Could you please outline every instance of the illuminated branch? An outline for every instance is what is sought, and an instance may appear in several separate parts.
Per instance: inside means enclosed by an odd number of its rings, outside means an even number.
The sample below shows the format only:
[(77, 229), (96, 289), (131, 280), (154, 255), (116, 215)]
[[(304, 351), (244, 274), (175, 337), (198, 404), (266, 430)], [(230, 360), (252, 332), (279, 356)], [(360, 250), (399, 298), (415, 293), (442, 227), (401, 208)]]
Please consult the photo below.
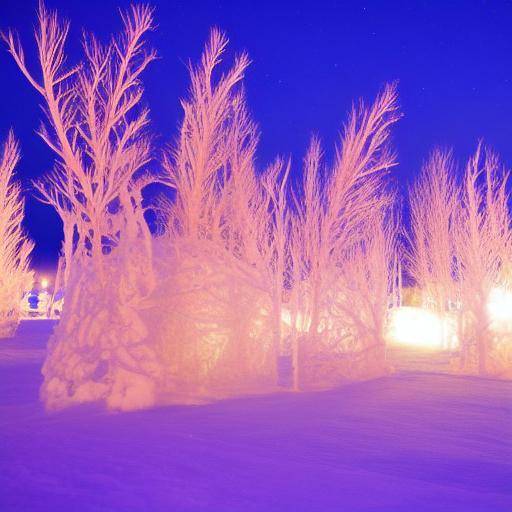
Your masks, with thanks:
[(177, 198), (174, 216), (183, 233), (197, 237), (206, 237), (219, 221), (219, 187), (226, 173), (229, 156), (229, 125), (236, 101), (235, 87), (242, 79), (249, 62), (247, 55), (243, 54), (236, 59), (232, 68), (225, 74), (214, 80), (213, 76), (228, 43), (227, 39), (218, 29), (213, 29), (208, 43), (198, 66), (190, 65), (191, 86), (189, 99), (183, 100), (184, 118), (180, 132), (180, 138), (177, 150), (165, 160), (165, 165), (169, 175), (169, 181), (177, 191)]
[(428, 304), (443, 316), (448, 309), (450, 300), (453, 304), (457, 299), (457, 277), (453, 227), (455, 226), (457, 209), (461, 199), (459, 187), (454, 181), (455, 169), (451, 153), (436, 150), (424, 166), (420, 176), (410, 192), (410, 210), (412, 235), (407, 256), (407, 268), (411, 276), (424, 293)]
[(508, 271), (511, 259), (512, 238), (510, 227), (507, 186), (509, 174), (500, 168), (498, 157), (491, 151), (479, 145), (475, 154), (467, 164), (462, 187), (462, 204), (458, 210), (454, 232), (462, 305), (465, 316), (465, 327), (461, 334), (462, 364), (471, 369), (472, 361), (476, 361), (478, 373), (483, 374), (496, 370), (502, 362), (490, 361), (493, 354), (493, 337), (488, 307), (488, 302), (493, 289), (510, 289), (510, 278)]
[(300, 243), (293, 248), (301, 255), (294, 258), (301, 264), (300, 279), (307, 281), (308, 296), (308, 313), (311, 318), (309, 333), (314, 337), (318, 330), (323, 299), (330, 274), (335, 268), (339, 259), (343, 259), (343, 253), (359, 242), (365, 225), (378, 212), (389, 205), (390, 199), (383, 186), (383, 175), (396, 163), (394, 155), (388, 148), (389, 129), (399, 118), (395, 86), (387, 86), (370, 108), (361, 103), (358, 109), (353, 109), (343, 133), (333, 168), (329, 170), (321, 167), (322, 153), (319, 142), (314, 138), (305, 159), (303, 185), (304, 200), (297, 202), (298, 230), (301, 234), (295, 237)]
[[(143, 93), (140, 76), (150, 62), (155, 59), (155, 52), (145, 48), (144, 36), (152, 27), (152, 10), (145, 5), (133, 6), (122, 17), (124, 28), (122, 35), (103, 47), (94, 36), (84, 36), (83, 45), (85, 57), (84, 62), (70, 69), (66, 68), (65, 44), (69, 30), (69, 23), (60, 21), (55, 12), (48, 11), (41, 2), (38, 15), (39, 24), (36, 34), (41, 78), (37, 79), (27, 68), (22, 47), (11, 30), (4, 37), (10, 52), (23, 73), (45, 100), (47, 121), (38, 132), (58, 158), (54, 172), (36, 186), (43, 199), (54, 206), (61, 216), (66, 227), (74, 224), (78, 233), (81, 246), (78, 252), (92, 255), (95, 263), (101, 272), (103, 243), (115, 241), (117, 235), (108, 227), (113, 224), (109, 207), (123, 196), (131, 193), (132, 177), (150, 161), (150, 141), (145, 132), (149, 119), (147, 109), (137, 109)], [(72, 241), (64, 240), (68, 252)], [(73, 228), (69, 228), (65, 234), (73, 236)]]

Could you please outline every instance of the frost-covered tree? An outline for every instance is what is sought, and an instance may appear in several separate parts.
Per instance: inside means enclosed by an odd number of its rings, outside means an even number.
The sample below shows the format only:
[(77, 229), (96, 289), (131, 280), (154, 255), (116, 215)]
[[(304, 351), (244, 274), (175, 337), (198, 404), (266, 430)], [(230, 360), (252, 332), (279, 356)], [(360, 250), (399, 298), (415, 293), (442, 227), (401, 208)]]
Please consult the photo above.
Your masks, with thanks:
[[(278, 356), (291, 350), (298, 369), (299, 351), (306, 358), (327, 354), (332, 360), (341, 355), (354, 364), (362, 357), (366, 362), (344, 376), (375, 375), (375, 366), (383, 368), (382, 326), (386, 315), (396, 230), (386, 223), (392, 198), (384, 188), (383, 175), (396, 161), (388, 149), (388, 128), (398, 119), (395, 87), (387, 86), (371, 107), (355, 107), (345, 128), (333, 167), (323, 171), (319, 143), (313, 143), (307, 159), (302, 192), (295, 194), (294, 205), (290, 200), (290, 163), (280, 157), (261, 173), (254, 170), (258, 131), (250, 118), (241, 84), (249, 59), (243, 53), (223, 75), (219, 71), (228, 39), (214, 28), (198, 65), (190, 65), (191, 86), (188, 97), (182, 103), (184, 114), (176, 145), (164, 161), (165, 176), (160, 179), (175, 189), (175, 199), (167, 204), (166, 235), (153, 241), (144, 219), (141, 194), (144, 185), (156, 179), (143, 173), (152, 151), (147, 133), (148, 113), (139, 106), (142, 96), (141, 74), (156, 55), (145, 47), (144, 36), (153, 22), (150, 8), (134, 7), (123, 16), (124, 32), (104, 46), (91, 35), (84, 36), (84, 60), (77, 67), (66, 68), (64, 47), (69, 27), (41, 5), (36, 36), (41, 69), (39, 77), (28, 69), (21, 46), (12, 32), (5, 36), (9, 49), (24, 75), (43, 97), (48, 118), (39, 133), (57, 156), (54, 172), (35, 185), (42, 199), (56, 208), (62, 218), (65, 235), (63, 249), (66, 307), (53, 337), (44, 370), (43, 398), (50, 408), (81, 401), (105, 400), (110, 407), (129, 408), (154, 404), (158, 389), (207, 394), (234, 392), (276, 383)], [(339, 314), (347, 305), (351, 293), (359, 305), (357, 314)], [(282, 324), (288, 309), (294, 318), (291, 337)], [(299, 317), (304, 338), (299, 350)], [(347, 350), (347, 332), (354, 341)], [(368, 360), (378, 361), (368, 371)]]
[(441, 316), (443, 326), (446, 326), (449, 312), (459, 301), (455, 247), (454, 230), (460, 204), (460, 188), (456, 181), (456, 172), (451, 153), (435, 150), (425, 165), (419, 177), (411, 189), (409, 199), (412, 235), (407, 253), (407, 269), (412, 278), (422, 291), (424, 306), (434, 310)]
[(502, 170), (497, 155), (480, 144), (475, 153), (468, 161), (462, 185), (462, 201), (457, 213), (454, 233), (461, 301), (463, 312), (463, 325), (460, 333), (461, 365), (463, 371), (475, 372), (481, 375), (501, 373), (511, 365), (510, 354), (505, 354), (493, 329), (489, 306), (489, 301), (494, 290), (511, 290), (511, 285), (509, 271), (512, 254), (512, 233), (510, 228), (509, 195), (507, 191), (509, 173)]
[[(216, 79), (215, 75), (228, 42), (226, 37), (218, 29), (213, 29), (198, 66), (189, 65), (191, 82), (189, 98), (182, 101), (184, 116), (181, 127), (178, 146), (174, 152), (165, 162), (171, 184), (177, 191), (176, 204), (173, 210), (173, 222), (183, 235), (198, 238), (210, 238), (219, 227), (222, 208), (220, 199), (222, 186), (228, 171), (228, 164), (235, 141), (230, 140), (231, 128), (234, 124), (236, 102), (240, 100), (235, 89), (242, 79), (249, 62), (247, 55), (243, 54), (235, 60), (234, 64), (228, 72)], [(254, 137), (254, 133), (248, 133), (247, 137)]]
[(386, 370), (385, 359), (385, 336), (389, 310), (393, 303), (393, 281), (396, 277), (397, 237), (398, 224), (389, 213), (381, 212), (364, 225), (360, 241), (346, 251), (340, 258), (338, 263), (339, 271), (335, 273), (336, 279), (334, 284), (329, 288), (327, 313), (331, 327), (330, 339), (338, 345), (336, 350), (343, 353), (348, 360), (345, 376), (355, 378), (368, 378), (380, 375)]
[(43, 369), (45, 377), (41, 395), (49, 408), (76, 402), (103, 399), (112, 407), (127, 408), (149, 405), (154, 402), (159, 369), (156, 356), (147, 338), (147, 332), (139, 313), (141, 305), (154, 286), (151, 235), (144, 219), (141, 198), (142, 187), (150, 181), (143, 169), (151, 158), (150, 139), (146, 130), (149, 119), (148, 111), (140, 106), (143, 92), (141, 74), (155, 57), (155, 52), (147, 47), (144, 36), (152, 27), (152, 10), (145, 5), (133, 6), (122, 15), (123, 32), (105, 45), (86, 32), (83, 38), (84, 60), (76, 66), (67, 68), (65, 48), (69, 25), (40, 3), (36, 36), (40, 68), (39, 73), (32, 73), (27, 67), (23, 50), (13, 31), (3, 35), (10, 52), (24, 75), (43, 98), (47, 122), (40, 127), (39, 134), (57, 156), (54, 171), (37, 184), (40, 195), (61, 214), (65, 232), (64, 251), (66, 274), (66, 302), (62, 318), (50, 342), (48, 356)]
[[(279, 160), (261, 177), (254, 171), (254, 155), (258, 139), (257, 130), (248, 113), (240, 84), (249, 61), (245, 54), (236, 58), (232, 67), (221, 76), (218, 69), (227, 45), (227, 38), (214, 28), (198, 65), (190, 65), (191, 85), (188, 98), (182, 101), (184, 115), (177, 146), (164, 162), (170, 182), (176, 191), (176, 201), (171, 205), (168, 225), (169, 247), (165, 264), (169, 281), (165, 288), (173, 290), (166, 299), (167, 304), (161, 337), (175, 381), (183, 388), (203, 391), (221, 387), (240, 390), (244, 384), (269, 381), (269, 373), (275, 372), (276, 340), (267, 332), (269, 315), (277, 316), (271, 304), (276, 295), (271, 276), (275, 253), (274, 221), (278, 222), (271, 210), (275, 212), (273, 183), (283, 166)], [(281, 198), (280, 207), (285, 207)]]
[[(508, 205), (509, 195), (507, 191), (508, 174), (501, 169), (496, 154), (479, 144), (476, 152), (469, 160), (463, 173), (459, 173), (453, 163), (450, 153), (434, 152), (410, 194), (412, 236), (410, 252), (408, 256), (410, 273), (422, 291), (425, 305), (435, 310), (443, 318), (445, 326), (448, 313), (456, 318), (459, 357), (455, 370), (483, 375), (503, 373), (511, 364), (511, 355), (507, 348), (510, 332), (507, 339), (495, 330), (489, 302), (496, 291), (506, 294), (511, 289), (510, 276), (511, 246), (510, 215)], [(457, 174), (462, 174), (462, 181), (456, 180)]]
[(15, 333), (19, 320), (21, 301), (24, 294), (32, 287), (33, 273), (29, 268), (29, 259), (33, 246), (32, 242), (27, 238), (21, 225), (24, 213), (24, 201), (21, 194), (21, 188), (18, 182), (14, 181), (14, 171), (20, 157), (19, 147), (12, 132), (10, 132), (0, 154), (0, 299), (0, 338), (10, 337)]
[(291, 216), (288, 205), (287, 183), (290, 170), (290, 163), (286, 164), (279, 158), (262, 176), (263, 204), (258, 210), (259, 244), (263, 267), (263, 273), (269, 295), (271, 306), (270, 316), (271, 320), (273, 351), (276, 358), (280, 355), (283, 349), (283, 301), (287, 286), (287, 277), (290, 271)]
[(59, 20), (56, 13), (47, 10), (44, 4), (40, 4), (36, 37), (40, 62), (40, 80), (27, 69), (22, 48), (14, 34), (10, 31), (4, 37), (10, 52), (23, 73), (44, 99), (47, 122), (41, 125), (39, 134), (58, 157), (54, 171), (36, 186), (46, 201), (53, 205), (61, 216), (66, 227), (65, 234), (72, 237), (68, 212), (72, 214), (79, 237), (80, 252), (86, 252), (101, 273), (104, 260), (102, 254), (116, 244), (118, 226), (112, 213), (120, 209), (133, 210), (129, 203), (134, 175), (150, 160), (150, 141), (145, 131), (149, 119), (147, 109), (137, 109), (143, 94), (140, 75), (155, 57), (154, 51), (147, 50), (143, 37), (152, 25), (152, 10), (146, 6), (133, 6), (130, 11), (123, 15), (124, 33), (104, 47), (92, 34), (85, 34), (83, 41), (85, 61), (72, 68), (66, 68), (65, 44), (70, 24)]
[[(343, 132), (334, 165), (331, 169), (322, 167), (322, 154), (319, 141), (313, 140), (305, 160), (302, 197), (297, 202), (297, 216), (292, 259), (295, 263), (295, 282), (299, 289), (301, 318), (305, 319), (300, 349), (304, 354), (299, 360), (300, 365), (315, 366), (311, 361), (318, 357), (331, 361), (339, 357), (351, 357), (347, 352), (365, 350), (356, 343), (349, 350), (343, 340), (348, 332), (353, 332), (353, 319), (338, 325), (331, 313), (334, 302), (350, 292), (348, 282), (346, 291), (339, 290), (346, 269), (355, 264), (356, 254), (368, 259), (368, 265), (374, 256), (371, 247), (380, 235), (370, 228), (375, 222), (380, 225), (383, 214), (390, 204), (390, 196), (384, 187), (383, 177), (392, 166), (396, 165), (395, 156), (389, 149), (389, 129), (398, 119), (396, 88), (388, 85), (369, 108), (363, 104), (353, 109)], [(315, 384), (319, 375), (307, 376), (304, 369), (303, 375), (304, 385)], [(382, 279), (382, 288), (388, 288), (389, 271), (374, 277)], [(341, 377), (343, 369), (338, 373), (334, 372), (331, 382)], [(382, 307), (387, 307), (387, 298), (381, 297)], [(392, 259), (386, 262), (386, 269), (392, 264)], [(384, 254), (391, 258), (391, 251), (386, 250)], [(371, 243), (365, 239), (370, 234)]]

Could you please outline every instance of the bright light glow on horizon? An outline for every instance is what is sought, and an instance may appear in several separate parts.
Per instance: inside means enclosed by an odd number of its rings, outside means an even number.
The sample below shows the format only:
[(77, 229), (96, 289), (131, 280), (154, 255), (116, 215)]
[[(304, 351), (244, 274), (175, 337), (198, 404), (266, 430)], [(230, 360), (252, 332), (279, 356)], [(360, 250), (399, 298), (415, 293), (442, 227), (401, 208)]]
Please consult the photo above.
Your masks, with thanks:
[(415, 346), (418, 347), (441, 349), (453, 345), (447, 341), (454, 340), (455, 330), (447, 321), (443, 330), (443, 321), (435, 312), (419, 307), (401, 307), (392, 310), (390, 313), (390, 320), (387, 332), (387, 338), (390, 343), (395, 344)]
[[(456, 320), (448, 315), (446, 316), (443, 330), (443, 320), (436, 312), (420, 307), (402, 307), (391, 310), (387, 333), (388, 343), (438, 349), (453, 348), (458, 345)], [(487, 302), (487, 310), (490, 318), (492, 331), (496, 333), (512, 333), (512, 291), (499, 287), (492, 289)]]
[(48, 279), (43, 277), (41, 280), (41, 287), (44, 291), (45, 290), (47, 289), (49, 285), (49, 281)]
[(492, 322), (493, 329), (499, 332), (512, 331), (512, 292), (503, 288), (494, 288), (490, 293), (487, 305), (488, 312)]

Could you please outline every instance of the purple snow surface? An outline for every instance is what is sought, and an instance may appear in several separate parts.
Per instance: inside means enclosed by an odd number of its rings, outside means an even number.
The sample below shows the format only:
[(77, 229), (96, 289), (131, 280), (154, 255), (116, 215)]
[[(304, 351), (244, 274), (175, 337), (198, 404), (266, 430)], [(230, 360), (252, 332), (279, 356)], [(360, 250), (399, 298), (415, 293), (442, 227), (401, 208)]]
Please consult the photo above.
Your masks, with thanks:
[(202, 406), (172, 406), (132, 413), (111, 413), (98, 406), (85, 406), (47, 415), (38, 400), (44, 345), (51, 329), (49, 321), (24, 322), (16, 339), (0, 341), (0, 511), (10, 511), (276, 511), (387, 511), (392, 512), (447, 511), (512, 511), (512, 384), (501, 381), (402, 371), (390, 377), (346, 386), (332, 391), (300, 394), (288, 393), (233, 399)]

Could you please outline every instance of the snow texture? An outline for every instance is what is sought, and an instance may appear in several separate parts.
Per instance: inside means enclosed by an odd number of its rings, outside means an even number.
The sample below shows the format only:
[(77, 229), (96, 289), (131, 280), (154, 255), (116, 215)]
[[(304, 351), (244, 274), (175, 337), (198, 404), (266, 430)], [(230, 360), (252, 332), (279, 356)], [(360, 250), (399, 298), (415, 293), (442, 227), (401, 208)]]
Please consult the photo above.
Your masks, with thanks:
[(127, 413), (112, 413), (99, 404), (85, 404), (48, 415), (38, 399), (45, 343), (53, 324), (48, 321), (24, 321), (15, 338), (0, 342), (0, 511), (24, 511), (224, 511), (394, 511), (507, 512), (512, 510), (512, 383), (503, 381), (432, 373), (432, 363), (447, 364), (447, 353), (418, 353), (410, 349), (392, 349), (390, 355), (398, 371), (391, 376), (316, 393), (282, 393), (232, 399), (200, 406), (172, 406)]
[(135, 279), (127, 279), (119, 269), (124, 270), (127, 266), (119, 264), (117, 258), (111, 256), (109, 275), (113, 286), (107, 290), (103, 289), (94, 278), (94, 271), (84, 265), (74, 269), (71, 275), (67, 300), (70, 306), (63, 309), (62, 317), (49, 342), (47, 355), (42, 371), (45, 379), (41, 389), (41, 398), (48, 409), (58, 409), (72, 404), (103, 400), (112, 408), (123, 410), (132, 410), (153, 406), (156, 401), (156, 384), (159, 380), (161, 368), (144, 323), (137, 312), (139, 293), (131, 293)]

